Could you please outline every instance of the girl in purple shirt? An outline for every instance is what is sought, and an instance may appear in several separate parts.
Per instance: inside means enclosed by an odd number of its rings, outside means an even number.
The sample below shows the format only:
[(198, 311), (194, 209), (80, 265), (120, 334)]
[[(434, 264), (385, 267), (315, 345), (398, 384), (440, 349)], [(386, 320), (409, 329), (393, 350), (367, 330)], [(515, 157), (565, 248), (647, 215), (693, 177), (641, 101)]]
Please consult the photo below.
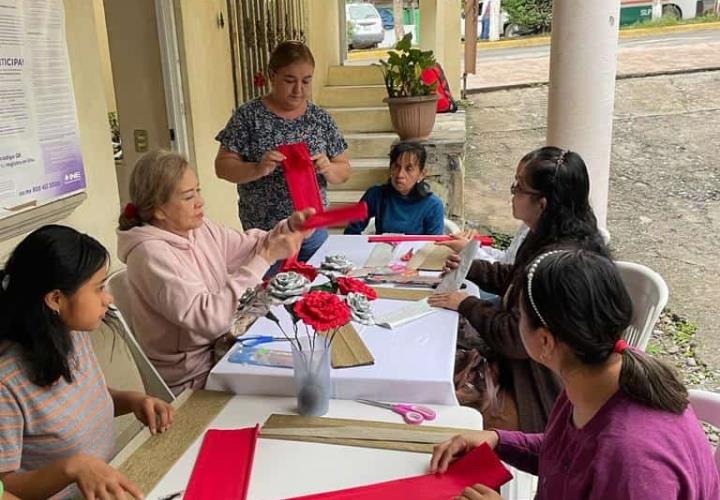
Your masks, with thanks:
[[(432, 472), (444, 472), (451, 461), (482, 443), (489, 443), (503, 460), (519, 469), (539, 476), (537, 499), (714, 500), (720, 498), (720, 483), (709, 443), (688, 401), (687, 390), (667, 365), (627, 346), (621, 337), (632, 318), (632, 303), (616, 267), (609, 259), (583, 250), (554, 250), (540, 255), (525, 269), (521, 305), (520, 335), (530, 356), (556, 373), (563, 381), (565, 389), (556, 402), (544, 433), (532, 434), (509, 431), (486, 431), (458, 436), (435, 447), (431, 463)], [(474, 485), (459, 493), (461, 499), (499, 499), (496, 492), (482, 485)]]

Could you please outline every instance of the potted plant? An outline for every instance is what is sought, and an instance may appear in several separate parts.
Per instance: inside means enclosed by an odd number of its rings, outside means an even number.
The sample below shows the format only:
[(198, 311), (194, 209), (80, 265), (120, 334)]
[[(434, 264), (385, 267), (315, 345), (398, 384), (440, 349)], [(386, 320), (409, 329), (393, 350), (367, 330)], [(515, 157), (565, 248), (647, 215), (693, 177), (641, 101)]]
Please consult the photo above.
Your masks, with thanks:
[(432, 51), (423, 51), (411, 47), (412, 34), (407, 34), (396, 44), (394, 50), (388, 51), (388, 60), (380, 60), (378, 65), (383, 73), (384, 83), (389, 96), (383, 100), (388, 104), (394, 129), (402, 140), (426, 140), (432, 131), (435, 119), (438, 96), (435, 91), (437, 84), (426, 85), (421, 78), (422, 71), (433, 66), (436, 62)]

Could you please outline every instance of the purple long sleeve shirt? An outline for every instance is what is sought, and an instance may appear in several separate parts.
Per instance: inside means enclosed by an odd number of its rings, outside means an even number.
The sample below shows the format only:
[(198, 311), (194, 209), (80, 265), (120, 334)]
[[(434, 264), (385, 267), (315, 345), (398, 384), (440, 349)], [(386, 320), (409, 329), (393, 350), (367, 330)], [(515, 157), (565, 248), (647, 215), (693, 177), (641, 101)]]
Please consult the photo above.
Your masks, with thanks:
[(577, 429), (572, 421), (573, 406), (563, 391), (554, 407), (544, 434), (528, 434), (520, 432), (497, 431), (500, 437), (497, 451), (501, 459), (519, 469), (539, 476), (537, 500), (571, 499), (694, 500), (720, 500), (720, 481), (709, 443), (692, 409), (688, 407), (682, 415), (650, 409), (631, 399), (619, 391), (611, 398), (583, 428)]

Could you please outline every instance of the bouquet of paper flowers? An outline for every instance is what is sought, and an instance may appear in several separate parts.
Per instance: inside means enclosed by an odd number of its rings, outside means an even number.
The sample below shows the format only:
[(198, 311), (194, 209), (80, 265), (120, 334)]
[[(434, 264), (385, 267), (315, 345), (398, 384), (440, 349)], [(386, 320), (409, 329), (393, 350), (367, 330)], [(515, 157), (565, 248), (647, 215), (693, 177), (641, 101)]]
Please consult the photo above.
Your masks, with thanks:
[[(352, 321), (365, 325), (375, 324), (370, 301), (377, 299), (376, 291), (360, 280), (347, 275), (355, 266), (343, 256), (328, 256), (319, 269), (311, 265), (295, 261), (286, 262), (279, 273), (266, 282), (246, 291), (240, 299), (236, 313), (236, 321), (249, 315), (268, 318), (275, 323), (292, 346), (297, 380), (299, 367), (312, 373), (314, 365), (320, 363), (327, 364), (329, 377), (329, 363), (328, 352), (335, 336), (340, 329)], [(323, 414), (324, 411), (302, 411), (304, 400), (310, 401), (317, 395), (313, 394), (303, 396), (299, 387), (298, 404), (303, 414)], [(276, 314), (284, 309), (290, 315), (292, 331), (285, 327)], [(319, 275), (325, 276), (328, 280), (313, 285)], [(306, 383), (308, 390), (313, 391), (313, 384)]]

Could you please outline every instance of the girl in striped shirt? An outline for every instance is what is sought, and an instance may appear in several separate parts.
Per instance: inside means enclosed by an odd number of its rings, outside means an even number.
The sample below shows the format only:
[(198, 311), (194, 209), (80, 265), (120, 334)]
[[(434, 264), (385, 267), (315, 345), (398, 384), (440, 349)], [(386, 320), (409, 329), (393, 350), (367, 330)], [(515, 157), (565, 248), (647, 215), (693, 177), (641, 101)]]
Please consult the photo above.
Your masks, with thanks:
[(86, 332), (98, 329), (113, 299), (106, 289), (109, 259), (108, 251), (93, 238), (65, 226), (49, 225), (30, 233), (14, 250), (0, 276), (0, 477), (6, 490), (22, 498), (70, 498), (80, 493), (87, 498), (143, 498), (137, 486), (107, 464), (113, 449), (112, 417), (132, 412), (155, 433), (164, 431), (172, 423), (173, 409), (167, 403), (137, 392), (115, 391), (107, 387)]

